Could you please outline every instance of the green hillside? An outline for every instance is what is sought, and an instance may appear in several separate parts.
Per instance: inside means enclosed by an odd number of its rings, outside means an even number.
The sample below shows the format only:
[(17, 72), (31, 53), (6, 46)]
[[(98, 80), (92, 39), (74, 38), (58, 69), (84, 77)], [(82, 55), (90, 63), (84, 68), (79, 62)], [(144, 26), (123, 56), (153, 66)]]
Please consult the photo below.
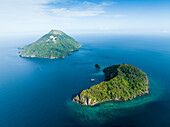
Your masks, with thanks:
[(59, 58), (63, 58), (68, 55), (72, 53), (72, 51), (74, 51), (78, 50), (81, 46), (78, 42), (74, 40), (74, 39), (63, 32), (58, 30), (52, 30), (47, 34), (45, 35), (35, 42), (29, 45), (22, 48), (23, 50), (19, 52), (20, 56), (23, 57), (31, 57), (48, 58), (52, 58), (50, 59)]
[(131, 100), (134, 98), (139, 95), (139, 96), (149, 93), (148, 79), (146, 74), (139, 69), (131, 65), (125, 64), (121, 64), (119, 65), (115, 65), (108, 67), (106, 67), (103, 71), (105, 74), (105, 81), (104, 81), (99, 84), (93, 86), (88, 89), (84, 90), (78, 95), (74, 98), (73, 97), (73, 101), (79, 103), (83, 105), (94, 105), (102, 102), (114, 100), (115, 101), (124, 101)]

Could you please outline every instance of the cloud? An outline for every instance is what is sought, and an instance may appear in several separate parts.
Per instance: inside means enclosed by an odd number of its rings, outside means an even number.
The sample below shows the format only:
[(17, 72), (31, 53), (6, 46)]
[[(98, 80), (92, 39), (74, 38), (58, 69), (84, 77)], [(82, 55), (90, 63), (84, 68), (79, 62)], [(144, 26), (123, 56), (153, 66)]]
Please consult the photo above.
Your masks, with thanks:
[(95, 16), (105, 13), (105, 11), (101, 10), (71, 10), (70, 8), (70, 10), (66, 8), (62, 8), (58, 9), (51, 9), (52, 13), (56, 15), (56, 16), (67, 17), (84, 17), (91, 16)]
[[(106, 6), (110, 6), (114, 4), (116, 4), (116, 2), (103, 2), (97, 3), (85, 1), (83, 2), (82, 3), (82, 4), (92, 6), (90, 5), (95, 6), (102, 7)], [(81, 2), (80, 1), (80, 3), (81, 3)]]
[(115, 16), (114, 14), (114, 17), (119, 18), (126, 17), (127, 15), (120, 14), (116, 14)]
[(11, 19), (12, 22), (19, 21), (23, 20), (24, 21), (28, 22), (28, 20), (33, 20), (35, 21), (37, 19), (39, 21), (38, 19), (42, 19), (40, 18), (46, 16), (43, 11), (44, 9), (44, 8), (41, 4), (47, 3), (49, 1), (45, 0), (31, 0), (27, 1), (23, 0), (24, 1), (20, 0), (12, 0), (14, 1), (8, 0), (1, 0), (0, 9), (1, 12), (0, 15), (2, 19), (10, 21), (9, 19)]
[[(114, 2), (105, 2), (97, 3), (85, 1), (81, 2), (77, 1), (72, 1), (72, 4), (74, 5), (70, 5), (68, 6), (64, 4), (63, 6), (66, 6), (64, 7), (59, 7), (58, 8), (57, 3), (61, 3), (61, 1), (56, 1), (54, 2), (53, 0), (53, 3), (50, 3), (45, 5), (47, 8), (49, 12), (58, 17), (86, 17), (90, 16), (88, 17), (96, 16), (106, 13), (105, 8), (114, 4)], [(63, 1), (63, 3), (67, 2), (65, 1)]]
[(118, 27), (108, 26), (102, 26), (98, 28), (100, 29), (98, 30), (105, 31), (112, 31), (119, 30), (119, 28)]
[(116, 4), (116, 2), (102, 2), (101, 5), (104, 6), (110, 6), (114, 4)]
[(164, 33), (170, 33), (168, 32), (170, 31), (166, 30), (161, 31)]
[[(153, 14), (148, 12), (147, 8), (141, 10), (135, 7), (133, 9), (129, 3), (126, 7), (126, 3), (119, 1), (119, 5), (111, 0), (100, 0), (96, 1), (92, 0), (1, 0), (0, 7), (0, 35), (12, 33), (12, 35), (16, 33), (26, 33), (24, 32), (31, 33), (36, 32), (38, 33), (45, 32), (51, 29), (59, 29), (63, 30), (67, 32), (67, 30), (74, 31), (85, 31), (89, 32), (94, 31), (106, 31), (129, 30), (135, 31), (136, 29), (140, 30), (149, 29), (155, 29), (157, 28), (159, 32), (170, 33), (169, 17), (168, 16), (169, 12), (167, 11), (157, 9)], [(144, 8), (144, 6), (140, 6)]]
[(1, 0), (0, 9), (0, 18), (1, 18), (0, 22), (0, 26), (1, 30), (0, 29), (0, 34), (9, 33), (9, 28), (11, 33), (16, 33), (22, 31), (32, 31), (37, 29), (41, 29), (44, 27), (40, 27), (41, 25), (49, 23), (49, 20), (51, 20), (48, 15), (47, 16), (44, 12), (44, 6), (41, 5), (50, 2), (47, 0), (8, 0)]

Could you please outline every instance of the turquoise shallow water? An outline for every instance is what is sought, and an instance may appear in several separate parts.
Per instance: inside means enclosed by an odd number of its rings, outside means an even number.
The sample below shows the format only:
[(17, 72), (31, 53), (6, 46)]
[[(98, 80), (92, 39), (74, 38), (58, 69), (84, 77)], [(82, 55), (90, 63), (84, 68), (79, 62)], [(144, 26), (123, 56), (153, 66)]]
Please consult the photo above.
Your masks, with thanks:
[(118, 119), (116, 118), (121, 118), (121, 116), (125, 116), (127, 117), (132, 114), (137, 113), (137, 112), (140, 113), (140, 111), (144, 110), (143, 107), (146, 104), (160, 99), (160, 97), (163, 93), (163, 88), (159, 87), (159, 86), (156, 82), (151, 79), (150, 80), (150, 94), (139, 97), (136, 98), (131, 101), (123, 102), (117, 102), (111, 101), (113, 102), (107, 102), (100, 104), (97, 105), (93, 107), (87, 106), (83, 106), (79, 104), (74, 103), (69, 99), (67, 102), (69, 112), (71, 117), (81, 124), (85, 125), (84, 126), (88, 125), (93, 126), (101, 126), (109, 122)]
[[(170, 127), (170, 80), (169, 76), (170, 68), (170, 38), (163, 36), (135, 36), (101, 35), (74, 35), (72, 36), (83, 45), (78, 52), (74, 52), (71, 56), (66, 57), (66, 59), (48, 60), (50, 59), (31, 59), (18, 57), (18, 51), (17, 47), (25, 45), (35, 40), (38, 37), (13, 37), (12, 39), (0, 38), (0, 120), (0, 127), (68, 127), (91, 126), (105, 126), (109, 127), (113, 126), (118, 127), (161, 127)], [(123, 102), (108, 102), (97, 105), (93, 107), (85, 106), (80, 105), (71, 101), (71, 98), (81, 91), (104, 80), (104, 76), (102, 70), (104, 67), (122, 63), (126, 63), (131, 64), (141, 69), (147, 73), (150, 83), (150, 93), (146, 95), (137, 98), (131, 101)], [(93, 66), (98, 63), (103, 67), (99, 70)], [(97, 82), (90, 82), (90, 78), (95, 78)]]

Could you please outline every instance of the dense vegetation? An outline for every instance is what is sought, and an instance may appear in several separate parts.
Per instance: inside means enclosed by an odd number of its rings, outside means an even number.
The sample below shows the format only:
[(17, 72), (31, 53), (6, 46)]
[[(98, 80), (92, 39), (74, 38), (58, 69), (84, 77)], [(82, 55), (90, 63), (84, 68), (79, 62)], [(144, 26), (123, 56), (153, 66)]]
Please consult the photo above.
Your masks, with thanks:
[(101, 83), (91, 87), (88, 89), (84, 90), (78, 95), (73, 99), (73, 101), (84, 105), (95, 105), (95, 104), (107, 101), (115, 100), (116, 101), (123, 101), (130, 100), (134, 98), (139, 95), (140, 96), (144, 94), (149, 93), (148, 88), (149, 90), (148, 83), (148, 79), (146, 74), (139, 69), (131, 65), (125, 64), (121, 64), (119, 65), (115, 65), (108, 67), (106, 67), (103, 71), (105, 74), (105, 81), (101, 82)]
[(33, 57), (50, 58), (55, 58), (64, 57), (69, 54), (71, 54), (72, 51), (74, 51), (78, 50), (81, 45), (76, 41), (72, 38), (64, 33), (64, 32), (57, 30), (52, 30), (47, 34), (45, 35), (35, 42), (29, 45), (22, 48), (23, 49), (20, 53), (20, 56), (25, 57)]

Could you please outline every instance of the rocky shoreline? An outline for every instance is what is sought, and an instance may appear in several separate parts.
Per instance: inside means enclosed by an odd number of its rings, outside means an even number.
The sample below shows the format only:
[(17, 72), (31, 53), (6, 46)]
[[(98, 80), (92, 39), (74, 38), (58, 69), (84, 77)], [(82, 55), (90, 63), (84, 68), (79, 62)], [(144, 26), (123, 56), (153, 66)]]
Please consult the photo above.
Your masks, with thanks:
[[(73, 98), (72, 101), (82, 105), (85, 106), (96, 106), (94, 105), (100, 104), (106, 102), (114, 101), (119, 102), (125, 102), (129, 100), (133, 100), (132, 99), (124, 100), (120, 100), (119, 98), (115, 99), (112, 99), (99, 102), (96, 102), (92, 104), (89, 103), (91, 102), (87, 102), (83, 104), (82, 103), (77, 101)], [(144, 95), (149, 94), (149, 91), (145, 92), (144, 94), (135, 96), (133, 99), (134, 99), (138, 96), (140, 96)]]
[(29, 56), (31, 55), (21, 55), (21, 54), (18, 56), (25, 58), (40, 58), (51, 59), (64, 58), (66, 57), (38, 57), (34, 55)]

